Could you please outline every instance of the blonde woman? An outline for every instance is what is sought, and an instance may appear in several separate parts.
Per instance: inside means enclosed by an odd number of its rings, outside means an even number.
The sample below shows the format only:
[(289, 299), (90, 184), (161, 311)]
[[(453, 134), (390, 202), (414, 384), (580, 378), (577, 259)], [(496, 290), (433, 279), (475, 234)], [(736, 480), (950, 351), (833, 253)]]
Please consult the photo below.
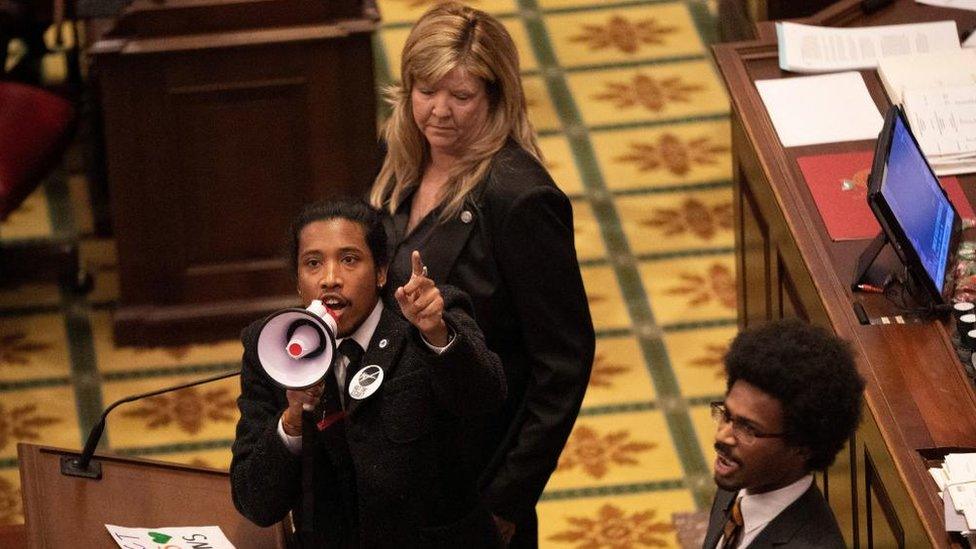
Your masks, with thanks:
[(594, 333), (575, 251), (571, 204), (543, 167), (536, 137), (528, 120), (515, 45), (502, 23), (484, 12), (451, 2), (431, 8), (414, 26), (404, 46), (401, 68), (402, 83), (388, 92), (394, 110), (383, 132), (388, 151), (370, 194), (370, 203), (391, 213), (389, 231), (392, 249), (388, 288), (394, 290), (410, 280), (412, 251), (419, 250), (435, 283), (455, 285), (469, 294), (489, 347), (501, 357), (510, 393), (502, 412), (469, 427), (467, 443), (478, 451), (482, 493), (504, 538), (514, 547), (534, 547), (538, 544), (535, 505), (556, 463), (577, 415), (588, 380), (594, 352)]

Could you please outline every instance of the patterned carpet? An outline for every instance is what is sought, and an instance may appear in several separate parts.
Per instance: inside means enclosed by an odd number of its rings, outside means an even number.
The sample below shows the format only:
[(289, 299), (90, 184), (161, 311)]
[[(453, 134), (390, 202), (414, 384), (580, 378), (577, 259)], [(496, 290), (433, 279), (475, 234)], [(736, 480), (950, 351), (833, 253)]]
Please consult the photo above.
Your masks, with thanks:
[[(540, 506), (540, 537), (545, 548), (613, 548), (678, 546), (673, 514), (708, 508), (714, 488), (709, 475), (713, 429), (707, 403), (722, 394), (721, 356), (736, 327), (728, 102), (707, 47), (715, 36), (713, 3), (701, 1), (482, 0), (471, 3), (502, 18), (520, 48), (531, 113), (554, 179), (574, 200), (578, 249), (597, 334), (597, 356), (582, 412)], [(0, 228), (3, 240), (82, 238), (83, 257), (96, 276), (96, 289), (83, 299), (60, 293), (57, 286), (38, 284), (0, 293), (0, 524), (22, 522), (15, 442), (28, 441), (78, 449), (103, 405), (121, 397), (238, 366), (239, 341), (171, 348), (119, 348), (112, 345), (110, 316), (117, 289), (113, 243), (92, 238), (91, 213), (75, 150), (60, 171)], [(103, 447), (117, 453), (226, 468), (236, 420), (237, 379), (230, 380), (120, 407), (110, 418)], [(410, 25), (432, 2), (424, 0), (379, 0), (384, 25), (376, 40), (378, 81), (394, 79), (401, 47)]]

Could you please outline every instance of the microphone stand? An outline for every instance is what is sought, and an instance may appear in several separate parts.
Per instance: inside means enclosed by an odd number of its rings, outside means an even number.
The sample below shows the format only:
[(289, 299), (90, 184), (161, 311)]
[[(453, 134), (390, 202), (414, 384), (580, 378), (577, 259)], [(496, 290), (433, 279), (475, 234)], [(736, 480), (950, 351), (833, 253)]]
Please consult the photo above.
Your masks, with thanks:
[(108, 413), (121, 404), (199, 385), (235, 376), (241, 374), (240, 370), (234, 370), (191, 382), (123, 398), (113, 403), (104, 410), (98, 422), (91, 430), (83, 450), (79, 457), (61, 456), (61, 473), (64, 475), (88, 478), (97, 480), (101, 478), (101, 463), (92, 460), (94, 452), (104, 430)]

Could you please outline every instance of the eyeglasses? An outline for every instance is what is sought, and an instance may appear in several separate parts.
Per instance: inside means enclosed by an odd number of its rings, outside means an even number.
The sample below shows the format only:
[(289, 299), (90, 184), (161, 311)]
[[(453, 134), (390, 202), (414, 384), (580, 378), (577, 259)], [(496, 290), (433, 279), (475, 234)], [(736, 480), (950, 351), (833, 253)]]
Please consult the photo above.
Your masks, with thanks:
[(728, 423), (732, 423), (732, 433), (736, 440), (741, 443), (747, 445), (753, 444), (757, 439), (764, 438), (780, 438), (785, 437), (788, 433), (761, 433), (751, 425), (738, 418), (731, 417), (723, 401), (716, 401), (710, 403), (712, 419), (720, 426)]

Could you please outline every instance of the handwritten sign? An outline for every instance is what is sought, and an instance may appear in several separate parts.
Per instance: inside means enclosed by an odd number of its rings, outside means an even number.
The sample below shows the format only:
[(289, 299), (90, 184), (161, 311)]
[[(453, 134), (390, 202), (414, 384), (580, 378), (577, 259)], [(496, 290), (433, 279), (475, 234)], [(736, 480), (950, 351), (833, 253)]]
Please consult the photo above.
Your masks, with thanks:
[(106, 529), (121, 549), (235, 549), (226, 537), (218, 526), (184, 527), (132, 528), (106, 524)]

